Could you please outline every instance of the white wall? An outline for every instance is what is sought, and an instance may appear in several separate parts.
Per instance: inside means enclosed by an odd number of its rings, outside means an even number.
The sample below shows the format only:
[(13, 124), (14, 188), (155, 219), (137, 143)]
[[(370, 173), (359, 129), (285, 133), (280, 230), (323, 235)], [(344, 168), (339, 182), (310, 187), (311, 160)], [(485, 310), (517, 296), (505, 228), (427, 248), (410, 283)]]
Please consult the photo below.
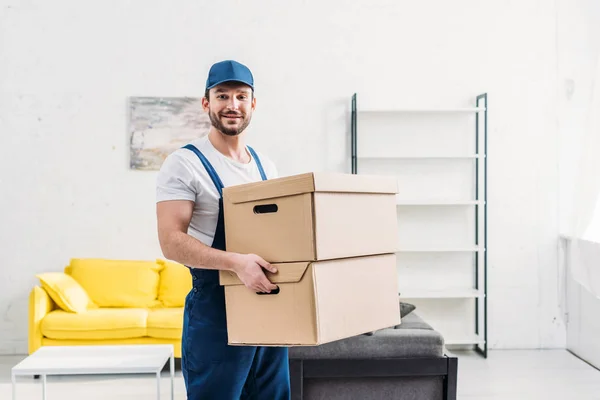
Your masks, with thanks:
[(389, 0), (333, 2), (306, 0), (245, 2), (239, 1), (23, 1), (1, 0), (0, 5), (0, 143), (0, 181), (4, 189), (0, 198), (0, 241), (3, 251), (0, 290), (0, 353), (26, 352), (27, 296), (37, 272), (61, 270), (71, 257), (153, 258), (160, 255), (155, 233), (154, 200), (154, 173), (128, 171), (126, 108), (127, 95), (163, 96), (201, 95), (208, 66), (219, 58), (235, 58), (250, 65), (256, 76), (258, 105), (248, 138), (254, 145), (271, 155), (284, 175), (310, 170), (335, 170), (349, 172), (349, 110), (351, 94), (356, 91), (387, 105), (468, 106), (481, 91), (489, 94), (489, 337), (491, 348), (564, 347), (564, 328), (558, 312), (557, 286), (558, 172), (556, 9), (554, 2), (536, 0), (484, 2), (473, 0), (416, 2)]
[[(584, 224), (593, 214), (597, 182), (593, 182), (597, 165), (595, 153), (598, 149), (598, 132), (594, 131), (594, 122), (598, 120), (598, 110), (592, 108), (599, 105), (600, 76), (599, 72), (600, 52), (600, 2), (593, 0), (559, 0), (557, 24), (559, 132), (560, 156), (560, 232), (567, 235), (583, 235), (587, 240), (600, 241), (599, 229), (600, 219), (596, 213), (594, 222), (597, 226), (586, 229)], [(574, 211), (583, 208), (579, 215), (583, 221), (583, 225), (575, 227), (578, 215)]]
[(559, 114), (560, 164), (560, 232), (569, 236), (562, 241), (561, 272), (565, 279), (565, 284), (561, 291), (561, 306), (567, 316), (566, 348), (588, 362), (600, 368), (600, 321), (598, 317), (600, 310), (600, 201), (597, 194), (599, 184), (597, 155), (600, 148), (600, 127), (598, 123), (600, 114), (600, 2), (593, 0), (559, 0), (558, 5)]

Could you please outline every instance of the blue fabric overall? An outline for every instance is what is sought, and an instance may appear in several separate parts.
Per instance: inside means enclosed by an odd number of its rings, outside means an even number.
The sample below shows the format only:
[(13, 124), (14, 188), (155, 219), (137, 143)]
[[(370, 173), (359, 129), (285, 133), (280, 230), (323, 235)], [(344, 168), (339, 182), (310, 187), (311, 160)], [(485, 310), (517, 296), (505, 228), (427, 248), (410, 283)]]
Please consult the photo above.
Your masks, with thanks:
[[(278, 400), (290, 398), (288, 348), (281, 347), (228, 346), (224, 289), (219, 283), (218, 270), (191, 268), (193, 287), (186, 298), (184, 312), (182, 343), (182, 372), (186, 386), (188, 399), (193, 400), (207, 399), (216, 400), (258, 399)], [(220, 194), (218, 221), (212, 248), (226, 250), (222, 190), (224, 186), (218, 175), (206, 157), (193, 145), (184, 146), (196, 154), (204, 166)], [(255, 160), (263, 180), (267, 179), (259, 159), (253, 149), (247, 147)]]

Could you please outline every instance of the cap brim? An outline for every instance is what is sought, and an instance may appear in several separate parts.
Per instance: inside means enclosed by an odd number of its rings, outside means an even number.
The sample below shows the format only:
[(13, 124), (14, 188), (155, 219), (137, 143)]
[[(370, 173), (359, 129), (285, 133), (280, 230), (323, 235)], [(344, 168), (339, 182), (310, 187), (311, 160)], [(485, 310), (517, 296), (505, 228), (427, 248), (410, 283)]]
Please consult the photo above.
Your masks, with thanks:
[(236, 82), (244, 84), (248, 86), (253, 89), (254, 89), (253, 85), (245, 81), (236, 79), (226, 79), (212, 84), (212, 85), (205, 88), (208, 90), (214, 88), (214, 87), (227, 82)]

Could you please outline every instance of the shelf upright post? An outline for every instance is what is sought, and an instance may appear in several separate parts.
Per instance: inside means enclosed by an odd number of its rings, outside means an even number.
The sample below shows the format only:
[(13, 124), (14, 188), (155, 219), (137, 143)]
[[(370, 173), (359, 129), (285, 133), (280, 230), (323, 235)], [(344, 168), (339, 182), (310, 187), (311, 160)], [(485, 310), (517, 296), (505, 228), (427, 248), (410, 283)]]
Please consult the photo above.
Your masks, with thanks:
[(355, 92), (352, 97), (351, 118), (351, 174), (357, 174), (357, 95)]
[[(487, 358), (488, 343), (487, 332), (487, 253), (488, 249), (487, 242), (487, 141), (487, 111), (488, 113), (487, 92), (476, 96), (476, 107), (480, 107), (480, 102), (483, 102), (483, 154), (481, 154), (479, 141), (480, 135), (480, 117), (479, 112), (476, 112), (475, 124), (476, 126), (476, 151), (477, 153), (475, 178), (476, 186), (476, 200), (480, 200), (479, 173), (480, 162), (483, 160), (483, 204), (480, 206), (483, 207), (483, 237), (480, 241), (479, 203), (475, 207), (475, 224), (476, 234), (475, 236), (476, 244), (483, 253), (476, 253), (475, 262), (475, 286), (478, 291), (480, 288), (479, 280), (480, 274), (480, 268), (479, 259), (482, 258), (483, 278), (483, 289), (484, 295), (482, 299), (478, 298), (475, 301), (475, 333), (479, 335), (483, 334), (484, 343), (483, 348), (476, 346), (477, 351)], [(479, 319), (480, 311), (480, 301), (482, 306), (483, 316), (483, 332), (480, 331), (480, 323)], [(483, 240), (483, 246), (480, 245)]]

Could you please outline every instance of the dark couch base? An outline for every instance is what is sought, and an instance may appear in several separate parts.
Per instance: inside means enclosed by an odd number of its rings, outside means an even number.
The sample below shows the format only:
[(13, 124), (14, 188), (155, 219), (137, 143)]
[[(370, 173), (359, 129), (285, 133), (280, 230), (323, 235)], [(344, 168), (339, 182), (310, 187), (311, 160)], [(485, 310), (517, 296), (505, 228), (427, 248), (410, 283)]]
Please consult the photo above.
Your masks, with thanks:
[[(306, 383), (305, 397), (310, 399), (323, 400), (339, 399), (350, 400), (366, 400), (371, 399), (376, 400), (393, 399), (410, 400), (433, 399), (442, 399), (442, 379), (431, 379), (423, 377), (384, 378), (358, 378), (347, 381), (339, 378), (333, 379), (312, 379)], [(376, 392), (372, 388), (377, 388)]]
[(401, 325), (376, 331), (371, 335), (359, 335), (318, 346), (290, 348), (290, 370), (293, 400), (303, 400), (326, 399), (331, 400), (374, 399), (439, 400), (456, 400), (457, 358), (447, 357), (444, 353), (444, 340), (441, 334), (434, 329), (414, 312), (402, 318)]
[(433, 399), (456, 400), (457, 384), (457, 358), (444, 356), (432, 358), (401, 358), (338, 360), (310, 360), (294, 359), (290, 360), (290, 368), (292, 400), (312, 399), (322, 399), (335, 400), (399, 398), (409, 400)]

